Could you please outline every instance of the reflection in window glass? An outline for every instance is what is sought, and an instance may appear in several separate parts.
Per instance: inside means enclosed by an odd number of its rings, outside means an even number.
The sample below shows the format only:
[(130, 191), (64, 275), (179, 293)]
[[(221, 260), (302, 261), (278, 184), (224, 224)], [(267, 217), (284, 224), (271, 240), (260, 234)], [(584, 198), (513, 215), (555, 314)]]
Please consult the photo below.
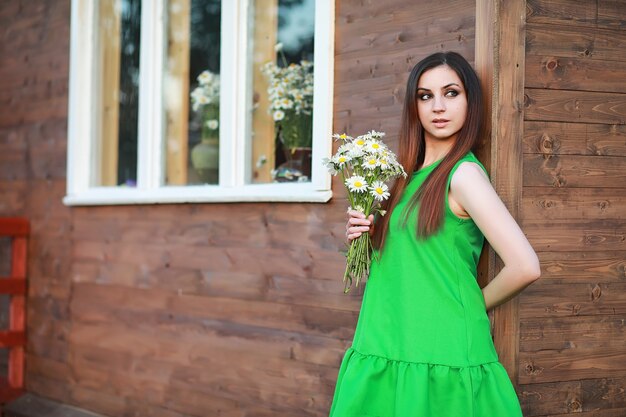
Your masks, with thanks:
[(98, 3), (99, 22), (98, 29), (98, 60), (100, 92), (98, 106), (99, 138), (94, 149), (98, 164), (93, 175), (94, 185), (107, 186), (135, 186), (137, 177), (137, 141), (139, 85), (139, 71), (141, 0), (103, 0)]
[(249, 97), (252, 116), (249, 127), (252, 153), (251, 181), (255, 183), (280, 182), (310, 182), (311, 170), (312, 116), (313, 110), (313, 61), (315, 0), (254, 0), (254, 20), (250, 26), (250, 36), (252, 40), (251, 65), (253, 90)]
[(165, 149), (166, 161), (165, 184), (170, 185), (201, 184), (218, 184), (219, 144), (220, 51), (220, 29), (221, 9), (220, 0), (170, 0), (168, 7), (168, 49), (164, 84), (166, 115), (166, 132)]

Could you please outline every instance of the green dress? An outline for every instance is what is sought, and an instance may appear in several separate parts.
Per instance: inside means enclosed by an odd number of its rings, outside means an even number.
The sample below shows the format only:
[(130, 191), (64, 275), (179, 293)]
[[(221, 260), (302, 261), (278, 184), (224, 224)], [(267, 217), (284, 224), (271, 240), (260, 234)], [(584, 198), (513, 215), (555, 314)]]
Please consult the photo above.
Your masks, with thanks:
[[(402, 210), (440, 160), (415, 172), (397, 206), (392, 212), (383, 255), (372, 263), (352, 344), (346, 351), (339, 370), (330, 417), (522, 417), (518, 398), (506, 371), (498, 359), (490, 333), (490, 325), (481, 291), (476, 281), (476, 267), (485, 237), (472, 220), (459, 218), (451, 210), (446, 199), (445, 214), (442, 227), (437, 233), (424, 240), (416, 239), (417, 213), (412, 214), (405, 229), (401, 227)], [(448, 179), (447, 188), (454, 172), (463, 161), (481, 162), (470, 152), (455, 165)]]

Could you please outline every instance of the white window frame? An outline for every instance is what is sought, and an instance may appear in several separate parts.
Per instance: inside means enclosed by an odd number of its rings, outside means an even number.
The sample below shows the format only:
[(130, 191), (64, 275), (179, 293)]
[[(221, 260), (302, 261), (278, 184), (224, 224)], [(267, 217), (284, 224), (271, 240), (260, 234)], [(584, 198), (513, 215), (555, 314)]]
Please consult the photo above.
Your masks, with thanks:
[(163, 151), (165, 124), (162, 87), (166, 42), (166, 0), (147, 0), (142, 1), (141, 34), (142, 43), (140, 49), (140, 94), (139, 103), (137, 187), (95, 187), (90, 185), (90, 177), (98, 157), (93, 150), (96, 134), (95, 101), (97, 97), (95, 86), (96, 18), (97, 0), (72, 0), (71, 13), (70, 74), (68, 119), (67, 194), (62, 201), (67, 205), (90, 205), (219, 202), (327, 202), (332, 196), (330, 175), (322, 165), (322, 159), (332, 155), (332, 138), (334, 49), (334, 0), (315, 0), (315, 9), (313, 143), (312, 148), (312, 173), (310, 182), (290, 183), (245, 184), (246, 174), (250, 169), (251, 160), (245, 125), (248, 93), (246, 87), (248, 46), (247, 21), (252, 0), (222, 0), (221, 68), (220, 137), (236, 140), (220, 140), (219, 173), (219, 185), (197, 185), (171, 186), (163, 184), (165, 165)]

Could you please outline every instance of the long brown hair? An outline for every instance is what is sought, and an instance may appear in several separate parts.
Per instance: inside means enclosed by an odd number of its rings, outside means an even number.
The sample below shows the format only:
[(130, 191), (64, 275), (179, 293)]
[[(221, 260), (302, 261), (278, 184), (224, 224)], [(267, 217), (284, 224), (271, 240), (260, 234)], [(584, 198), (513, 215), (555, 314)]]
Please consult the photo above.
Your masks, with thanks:
[(410, 200), (403, 212), (404, 218), (402, 225), (406, 226), (409, 217), (419, 203), (417, 234), (418, 238), (425, 238), (435, 233), (441, 226), (445, 204), (447, 180), (453, 167), (462, 157), (476, 146), (483, 121), (482, 98), (479, 80), (471, 65), (460, 54), (453, 52), (439, 52), (426, 57), (415, 65), (408, 78), (399, 137), (399, 161), (403, 166), (408, 175), (397, 179), (391, 189), (391, 196), (382, 207), (388, 212), (384, 217), (379, 218), (374, 229), (373, 242), (375, 248), (382, 249), (388, 229), (390, 216), (402, 195), (415, 170), (423, 164), (425, 155), (424, 129), (419, 119), (417, 105), (418, 96), (417, 89), (420, 77), (426, 71), (439, 66), (446, 65), (456, 72), (463, 84), (468, 102), (466, 120), (459, 132), (453, 147), (430, 174)]

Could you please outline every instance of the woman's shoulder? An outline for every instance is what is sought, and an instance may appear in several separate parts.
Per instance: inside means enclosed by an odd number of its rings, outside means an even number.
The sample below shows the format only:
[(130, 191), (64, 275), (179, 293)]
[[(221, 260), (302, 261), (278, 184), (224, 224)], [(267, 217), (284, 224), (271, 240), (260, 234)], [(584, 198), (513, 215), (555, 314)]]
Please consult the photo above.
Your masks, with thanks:
[(473, 170), (477, 171), (481, 174), (489, 178), (489, 175), (485, 167), (472, 151), (470, 151), (462, 157), (455, 165), (452, 171), (452, 175), (456, 174), (459, 171), (460, 174), (467, 173), (468, 170)]

